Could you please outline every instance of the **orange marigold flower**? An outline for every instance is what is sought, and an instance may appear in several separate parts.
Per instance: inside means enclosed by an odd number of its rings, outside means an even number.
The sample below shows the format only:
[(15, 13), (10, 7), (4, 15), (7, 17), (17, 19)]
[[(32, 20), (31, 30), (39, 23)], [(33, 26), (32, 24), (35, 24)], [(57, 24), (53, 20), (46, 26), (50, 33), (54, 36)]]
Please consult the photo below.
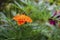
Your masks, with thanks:
[(22, 15), (18, 14), (12, 18), (16, 21), (17, 21), (18, 25), (21, 25), (25, 23), (25, 22), (29, 22), (30, 24), (32, 21), (32, 19), (28, 16), (21, 14)]

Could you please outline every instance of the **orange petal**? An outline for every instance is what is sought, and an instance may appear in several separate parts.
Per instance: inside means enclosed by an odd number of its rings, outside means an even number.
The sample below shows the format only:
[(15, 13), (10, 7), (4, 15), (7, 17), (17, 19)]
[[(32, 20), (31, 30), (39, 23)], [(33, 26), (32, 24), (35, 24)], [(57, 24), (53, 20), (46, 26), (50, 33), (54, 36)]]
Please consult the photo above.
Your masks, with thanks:
[(20, 20), (16, 22), (19, 24), (17, 25), (21, 25), (25, 23), (25, 21), (24, 20)]
[(12, 18), (16, 21), (18, 21), (20, 19), (20, 15), (18, 14)]
[(26, 21), (31, 23), (32, 21), (33, 20), (29, 17), (26, 17), (25, 21), (26, 19)]

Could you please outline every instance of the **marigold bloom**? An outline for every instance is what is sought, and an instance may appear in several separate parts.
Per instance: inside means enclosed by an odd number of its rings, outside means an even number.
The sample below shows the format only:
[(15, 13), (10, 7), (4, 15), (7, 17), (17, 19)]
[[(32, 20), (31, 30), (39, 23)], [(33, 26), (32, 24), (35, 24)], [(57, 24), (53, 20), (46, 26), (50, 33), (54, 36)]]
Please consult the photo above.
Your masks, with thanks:
[(25, 23), (26, 22), (27, 22), (31, 23), (32, 21), (32, 19), (30, 17), (23, 14), (19, 15), (21, 14), (18, 14), (12, 18), (16, 21), (17, 21), (18, 25), (21, 25)]

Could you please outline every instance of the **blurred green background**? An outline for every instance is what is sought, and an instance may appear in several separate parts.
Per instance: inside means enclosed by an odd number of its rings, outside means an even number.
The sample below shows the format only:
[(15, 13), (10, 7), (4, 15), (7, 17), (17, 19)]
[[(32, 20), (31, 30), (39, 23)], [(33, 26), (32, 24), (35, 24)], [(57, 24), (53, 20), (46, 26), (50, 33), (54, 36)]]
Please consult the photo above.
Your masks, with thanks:
[[(52, 16), (54, 13), (54, 11), (59, 10), (60, 10), (60, 1), (58, 0), (0, 0), (0, 40), (60, 40), (60, 26), (58, 26), (58, 23), (60, 23), (59, 17), (58, 19), (57, 16), (56, 16), (52, 18)], [(24, 14), (22, 13), (26, 14), (26, 15), (31, 17), (33, 21), (32, 23), (27, 23), (20, 26), (16, 23), (17, 22), (13, 20), (13, 17), (19, 13), (20, 14)], [(56, 20), (57, 20), (57, 21), (56, 25), (53, 25), (49, 24), (49, 19)]]

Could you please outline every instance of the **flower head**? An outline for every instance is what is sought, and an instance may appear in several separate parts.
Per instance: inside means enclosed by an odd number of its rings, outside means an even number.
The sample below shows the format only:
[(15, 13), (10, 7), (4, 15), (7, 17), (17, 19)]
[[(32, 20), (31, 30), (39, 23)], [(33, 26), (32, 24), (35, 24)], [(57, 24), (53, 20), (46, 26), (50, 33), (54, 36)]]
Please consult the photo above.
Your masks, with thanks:
[(25, 23), (26, 22), (27, 22), (31, 23), (32, 21), (32, 19), (30, 17), (23, 14), (19, 15), (21, 14), (18, 14), (12, 18), (16, 21), (17, 21), (18, 25), (21, 25)]
[[(60, 19), (60, 10), (56, 10), (55, 12), (54, 10), (53, 16), (50, 18)], [(49, 19), (49, 23), (52, 25), (56, 25), (58, 21), (58, 20)]]
[(57, 20), (49, 19), (49, 23), (52, 25), (56, 25), (57, 22), (55, 21)]

